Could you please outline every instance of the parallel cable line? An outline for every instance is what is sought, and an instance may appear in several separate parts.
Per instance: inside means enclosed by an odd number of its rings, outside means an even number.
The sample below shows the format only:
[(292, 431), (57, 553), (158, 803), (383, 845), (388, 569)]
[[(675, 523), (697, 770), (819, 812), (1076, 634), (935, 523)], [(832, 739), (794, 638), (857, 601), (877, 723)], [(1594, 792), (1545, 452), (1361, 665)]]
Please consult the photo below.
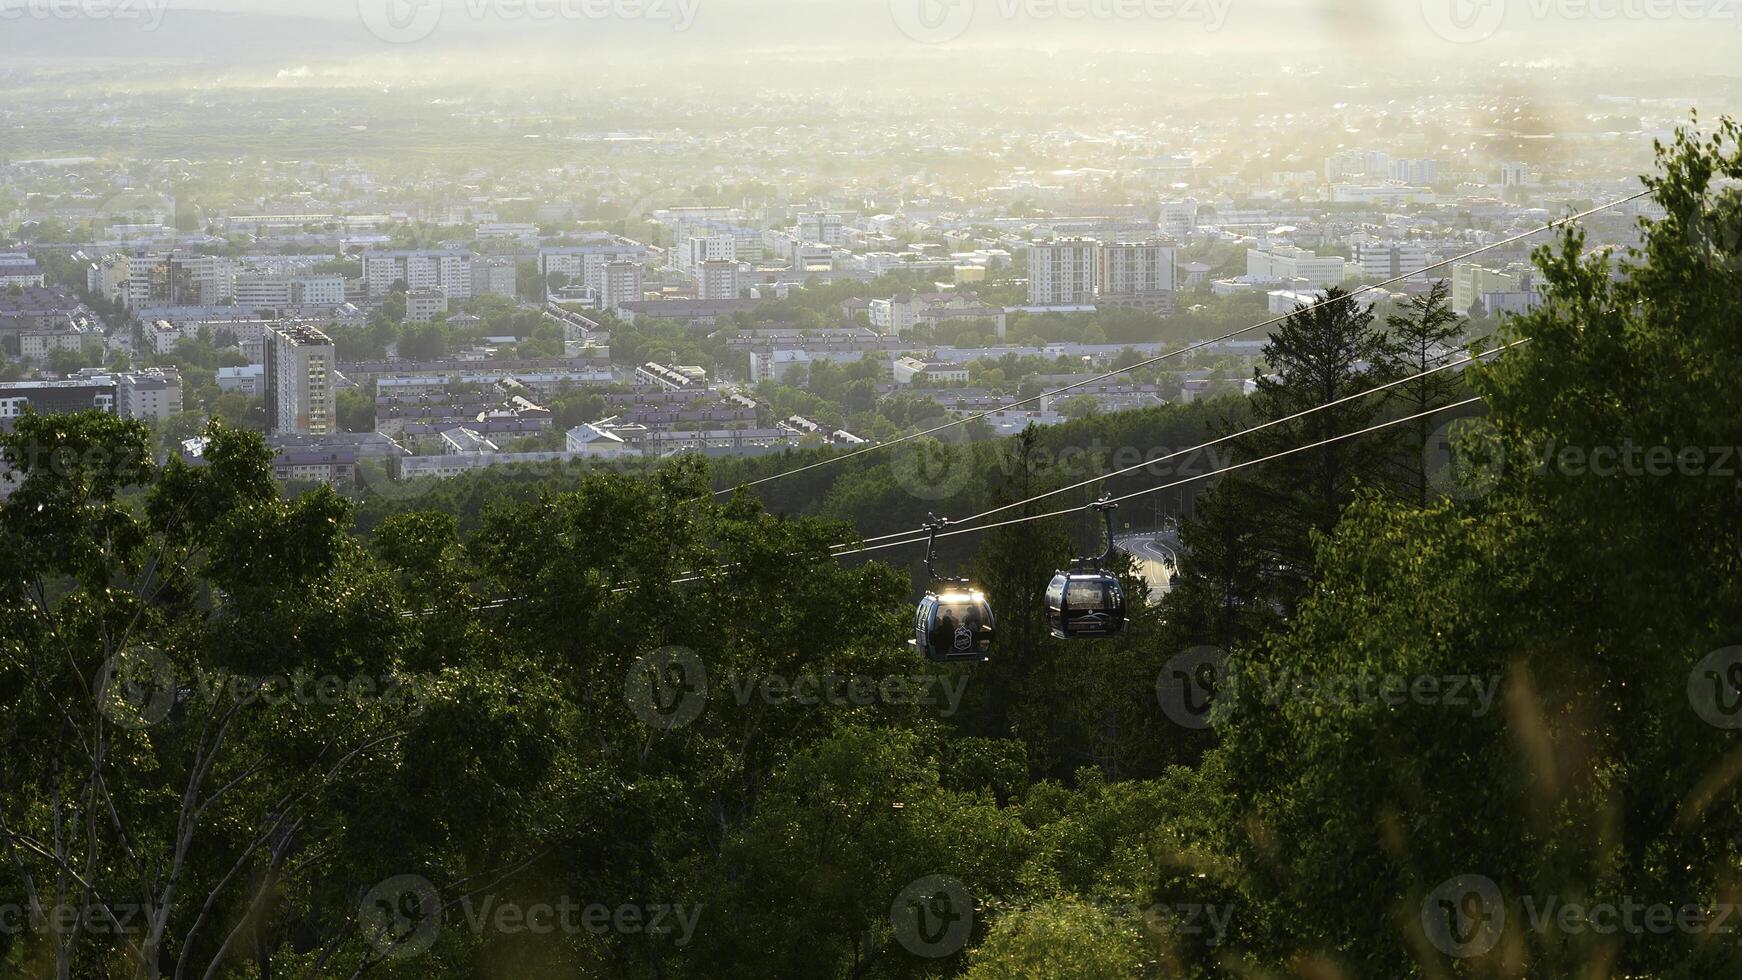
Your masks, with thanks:
[[(1425, 411), (1375, 424), (1358, 430), (1239, 463), (1112, 498), (1110, 502), (1116, 503), (1262, 464), (1350, 439), (1483, 401), (1481, 395), (1469, 398)], [(1084, 507), (1078, 506), (1035, 515), (1027, 516), (980, 526), (939, 531), (938, 538), (975, 533), (1055, 517), (1081, 513)], [(916, 544), (927, 540), (929, 535), (922, 535), (908, 539), (836, 552), (833, 558)], [(1000, 509), (1021, 506), (1060, 491), (1051, 492)], [(695, 581), (698, 577), (680, 581)]]
[[(1319, 405), (1247, 428), (1189, 448), (1180, 450), (1040, 494), (1023, 501), (1007, 504), (955, 521), (950, 524), (965, 524), (1042, 499), (1076, 490), (1150, 466), (1211, 448), (1220, 444), (1325, 410), (1453, 368), (1467, 365), (1528, 342), (1530, 338), (1523, 338), (1487, 351), (1443, 364), (1407, 377), (1401, 378)], [(912, 535), (912, 530), (862, 539), (858, 544), (864, 544)], [(843, 544), (835, 547), (845, 548), (853, 545)]]

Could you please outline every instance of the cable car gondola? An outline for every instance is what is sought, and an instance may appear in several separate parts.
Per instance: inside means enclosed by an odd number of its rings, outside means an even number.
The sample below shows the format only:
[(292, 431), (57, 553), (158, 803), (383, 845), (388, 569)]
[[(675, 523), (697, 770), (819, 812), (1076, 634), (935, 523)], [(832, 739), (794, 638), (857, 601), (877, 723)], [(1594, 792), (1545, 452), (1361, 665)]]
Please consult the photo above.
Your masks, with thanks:
[(1058, 572), (1049, 585), (1046, 595), (1048, 620), (1053, 636), (1062, 639), (1090, 639), (1109, 638), (1120, 634), (1126, 626), (1126, 599), (1118, 576), (1109, 570), (1115, 549), (1112, 513), (1118, 506), (1108, 497), (1089, 505), (1104, 516), (1107, 541), (1106, 550), (1097, 558), (1078, 558), (1066, 569)]
[(915, 637), (910, 643), (932, 661), (947, 663), (978, 663), (988, 661), (995, 632), (995, 618), (986, 596), (966, 579), (942, 579), (935, 573), (935, 542), (938, 530), (949, 522), (934, 518), (926, 527), (929, 532), (926, 556), (926, 570), (933, 584), (917, 607), (915, 618)]

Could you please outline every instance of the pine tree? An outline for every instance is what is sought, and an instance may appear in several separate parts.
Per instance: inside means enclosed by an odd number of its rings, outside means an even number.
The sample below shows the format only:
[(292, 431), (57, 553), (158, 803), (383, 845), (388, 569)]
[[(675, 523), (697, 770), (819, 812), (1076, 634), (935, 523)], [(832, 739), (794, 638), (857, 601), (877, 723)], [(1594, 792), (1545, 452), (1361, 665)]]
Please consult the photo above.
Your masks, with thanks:
[[(1383, 484), (1396, 440), (1387, 433), (1376, 433), (1276, 459), (1250, 471), (1250, 511), (1242, 517), (1262, 529), (1266, 552), (1267, 597), (1284, 612), (1292, 609), (1312, 568), (1314, 534), (1329, 532), (1359, 485)], [(1258, 374), (1251, 407), (1258, 422), (1281, 420), (1366, 390), (1392, 371), (1394, 359), (1387, 333), (1375, 325), (1373, 312), (1355, 303), (1343, 289), (1331, 288), (1323, 302), (1299, 309), (1277, 328), (1263, 352), (1271, 374)], [(1239, 447), (1247, 459), (1256, 459), (1341, 436), (1373, 425), (1383, 410), (1378, 397), (1356, 400), (1275, 425), (1240, 440)]]
[[(1426, 293), (1415, 296), (1405, 312), (1387, 318), (1392, 340), (1392, 359), (1401, 376), (1418, 375), (1443, 365), (1456, 351), (1455, 339), (1462, 333), (1462, 321), (1450, 307), (1447, 283), (1439, 280)], [(1405, 427), (1404, 451), (1400, 459), (1403, 472), (1401, 492), (1421, 506), (1427, 503), (1432, 492), (1427, 452), (1432, 435), (1442, 420), (1426, 415)], [(1399, 384), (1391, 398), (1401, 416), (1418, 415), (1455, 401), (1464, 388), (1460, 373), (1446, 370)]]

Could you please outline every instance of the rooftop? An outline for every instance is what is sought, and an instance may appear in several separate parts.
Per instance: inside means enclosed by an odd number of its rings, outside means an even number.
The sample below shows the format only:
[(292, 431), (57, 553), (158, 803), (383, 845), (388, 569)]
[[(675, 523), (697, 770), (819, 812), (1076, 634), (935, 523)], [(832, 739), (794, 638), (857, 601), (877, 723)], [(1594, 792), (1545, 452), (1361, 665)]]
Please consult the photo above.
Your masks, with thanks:
[(267, 328), (273, 335), (285, 338), (294, 346), (332, 346), (333, 342), (324, 332), (305, 324), (287, 324)]

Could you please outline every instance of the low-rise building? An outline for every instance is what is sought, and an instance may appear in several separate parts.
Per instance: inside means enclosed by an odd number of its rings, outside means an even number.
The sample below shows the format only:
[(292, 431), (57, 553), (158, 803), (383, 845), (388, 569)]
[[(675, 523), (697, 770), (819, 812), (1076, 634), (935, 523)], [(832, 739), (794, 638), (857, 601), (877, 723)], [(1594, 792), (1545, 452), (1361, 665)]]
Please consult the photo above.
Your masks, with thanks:
[(181, 413), (184, 408), (183, 383), (179, 372), (173, 368), (162, 368), (144, 371), (124, 372), (114, 376), (116, 384), (115, 411), (120, 417), (162, 421)]
[(649, 362), (635, 369), (635, 380), (669, 390), (699, 390), (706, 387), (707, 372), (699, 366), (669, 366), (653, 362)]
[(264, 389), (263, 382), (264, 364), (250, 364), (233, 367), (221, 367), (217, 369), (215, 382), (221, 392), (239, 392), (249, 395), (261, 395)]
[(892, 376), (897, 385), (925, 384), (964, 384), (968, 382), (969, 373), (966, 365), (936, 360), (926, 360), (910, 356), (897, 359), (892, 363)]
[(611, 425), (616, 419), (606, 419), (596, 423), (584, 423), (571, 429), (566, 433), (565, 444), (567, 451), (578, 456), (605, 458), (612, 458), (639, 455), (639, 450), (632, 446), (621, 436), (612, 430)]

